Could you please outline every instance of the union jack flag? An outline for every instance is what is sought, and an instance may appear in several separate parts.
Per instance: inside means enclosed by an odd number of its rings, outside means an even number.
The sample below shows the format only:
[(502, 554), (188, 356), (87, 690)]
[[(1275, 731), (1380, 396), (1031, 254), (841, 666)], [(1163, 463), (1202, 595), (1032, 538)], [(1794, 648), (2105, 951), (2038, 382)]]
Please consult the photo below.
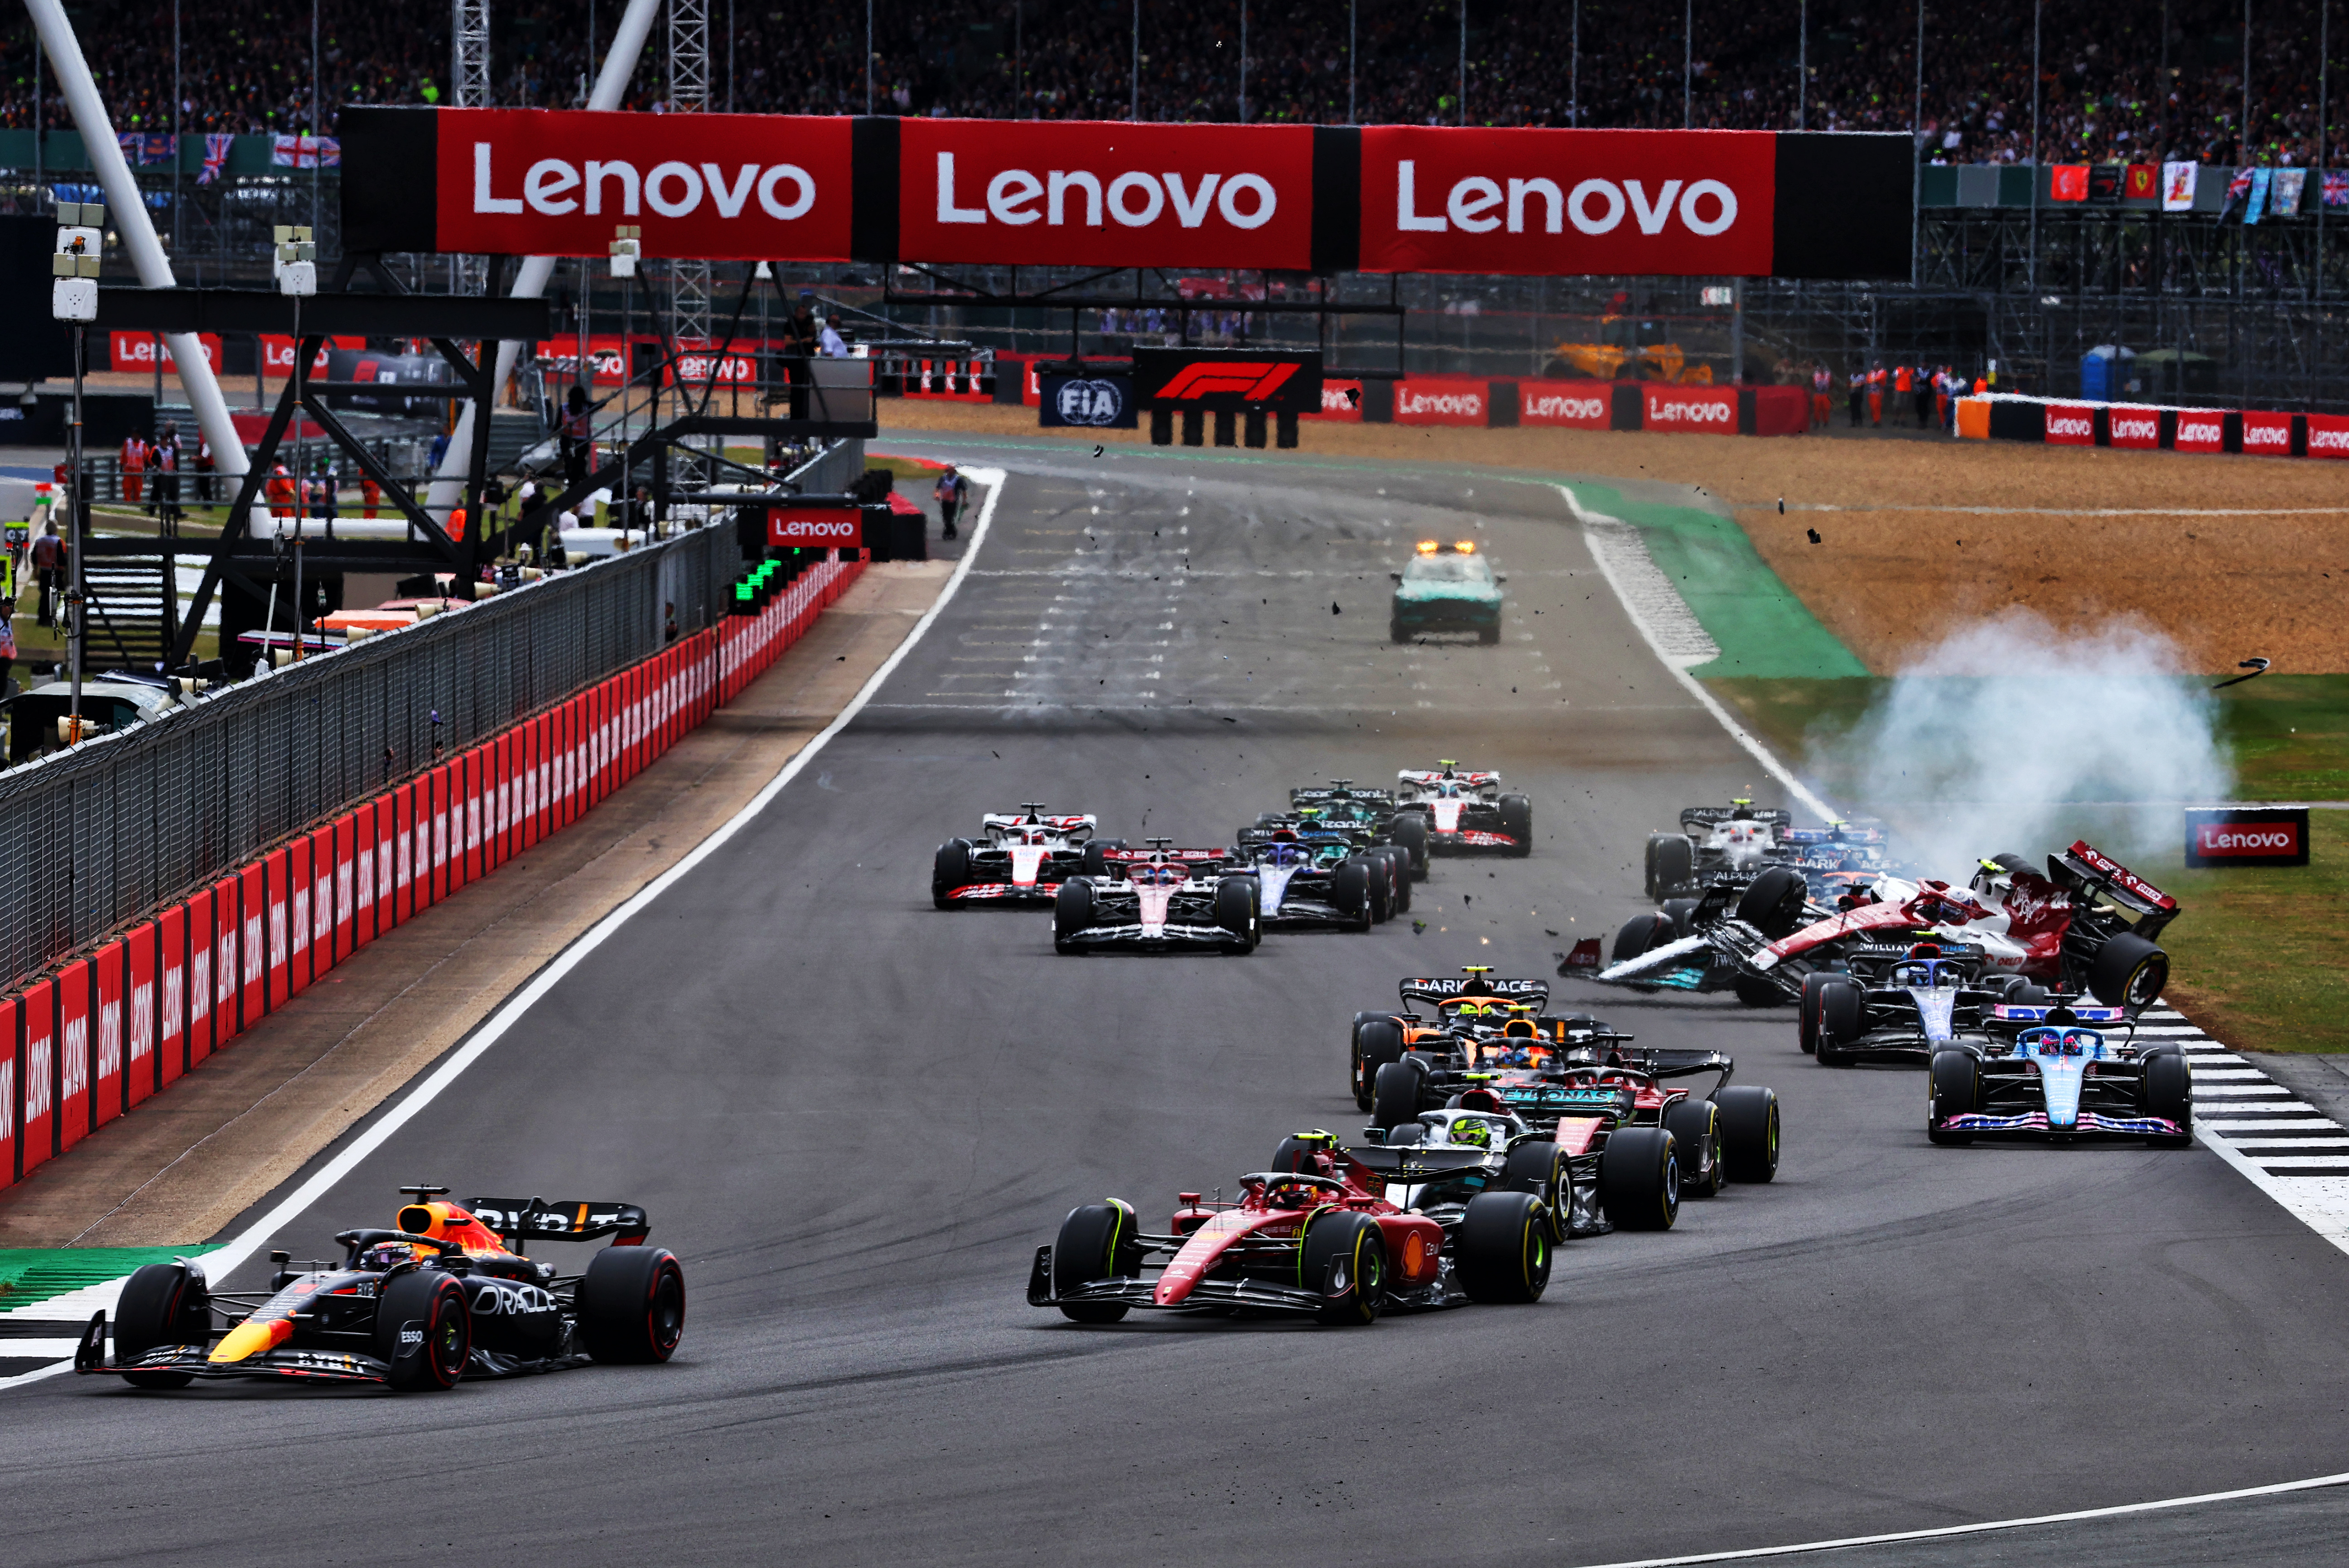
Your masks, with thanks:
[(2323, 201), (2325, 206), (2349, 206), (2349, 171), (2327, 171), (2323, 177)]
[(207, 133), (204, 139), (205, 145), (202, 169), (198, 181), (199, 185), (206, 185), (215, 182), (224, 171), (224, 165), (233, 144), (233, 135), (227, 133)]

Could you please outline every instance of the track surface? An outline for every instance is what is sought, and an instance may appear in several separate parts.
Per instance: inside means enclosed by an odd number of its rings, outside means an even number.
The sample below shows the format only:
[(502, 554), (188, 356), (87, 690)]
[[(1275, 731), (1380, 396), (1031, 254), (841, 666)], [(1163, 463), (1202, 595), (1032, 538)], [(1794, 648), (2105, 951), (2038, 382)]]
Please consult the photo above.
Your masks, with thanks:
[[(1638, 909), (1637, 846), (1682, 805), (1752, 785), (1756, 769), (1653, 661), (1598, 576), (1555, 491), (1475, 477), (1166, 453), (991, 449), (1014, 472), (971, 580), (877, 700), (760, 819), (581, 967), (463, 1079), (282, 1238), (301, 1257), (345, 1225), (386, 1222), (398, 1183), (645, 1202), (693, 1291), (686, 1348), (667, 1367), (585, 1371), (408, 1397), (230, 1386), (158, 1397), (66, 1376), (8, 1396), (0, 1438), (13, 1561), (57, 1564), (169, 1551), (184, 1563), (403, 1562), (471, 1545), (583, 1564), (755, 1554), (824, 1563), (1384, 1560), (1591, 1563), (1860, 1535), (2218, 1490), (2341, 1470), (2349, 1262), (2203, 1151), (1930, 1149), (1914, 1072), (1820, 1070), (1794, 1050), (1791, 1013), (1557, 986), (1652, 1044), (1722, 1046), (1783, 1097), (1787, 1148), (1778, 1182), (1686, 1207), (1676, 1231), (1571, 1243), (1541, 1304), (1390, 1319), (1365, 1332), (1160, 1317), (1081, 1329), (1021, 1302), (1029, 1257), (1071, 1205), (1117, 1193), (1159, 1218), (1179, 1188), (1228, 1184), (1293, 1128), (1360, 1125), (1344, 1086), (1344, 1021), (1412, 972), (1548, 973), (1552, 952)], [(1535, 798), (1539, 850), (1529, 861), (1439, 860), (1412, 914), (1366, 936), (1274, 935), (1249, 959), (1056, 958), (1042, 913), (928, 908), (931, 847), (1012, 801), (1092, 811), (1117, 835), (1218, 843), (1288, 786), (1337, 774), (1374, 782), (1442, 756), (1499, 769)], [(1386, 574), (1421, 535), (1479, 537), (1511, 583), (1506, 641), (1394, 649), (1385, 639)], [(2137, 1521), (2132, 1562), (2210, 1560), (2209, 1542), (2337, 1540), (2338, 1492)], [(1868, 1563), (2073, 1553), (2105, 1529), (1860, 1552)]]

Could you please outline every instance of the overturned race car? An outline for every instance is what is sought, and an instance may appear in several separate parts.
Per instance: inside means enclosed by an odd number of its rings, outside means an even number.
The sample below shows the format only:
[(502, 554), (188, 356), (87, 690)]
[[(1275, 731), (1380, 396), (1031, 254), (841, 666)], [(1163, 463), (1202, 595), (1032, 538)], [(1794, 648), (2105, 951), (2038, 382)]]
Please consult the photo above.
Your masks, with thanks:
[[(75, 1354), (76, 1373), (120, 1376), (136, 1387), (181, 1388), (198, 1379), (261, 1378), (380, 1385), (398, 1391), (450, 1389), (464, 1377), (554, 1371), (587, 1363), (667, 1362), (681, 1340), (686, 1301), (682, 1266), (667, 1250), (643, 1246), (649, 1226), (643, 1209), (616, 1203), (492, 1199), (452, 1204), (442, 1186), (403, 1187), (408, 1199), (390, 1229), (356, 1229), (336, 1235), (344, 1260), (295, 1270), (287, 1252), (272, 1252), (274, 1267), (266, 1293), (213, 1293), (198, 1261), (146, 1264), (124, 1282), (111, 1326), (114, 1357), (107, 1359), (108, 1314), (94, 1314)], [(524, 1255), (528, 1240), (588, 1241), (616, 1237), (574, 1276)]]

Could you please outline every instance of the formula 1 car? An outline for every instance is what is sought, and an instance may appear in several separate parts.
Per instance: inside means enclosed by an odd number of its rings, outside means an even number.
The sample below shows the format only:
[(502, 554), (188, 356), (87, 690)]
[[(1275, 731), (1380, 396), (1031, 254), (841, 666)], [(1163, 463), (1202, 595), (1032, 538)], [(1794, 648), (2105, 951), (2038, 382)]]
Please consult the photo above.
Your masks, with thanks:
[(2158, 998), (2168, 974), (2168, 957), (2153, 940), (2180, 909), (2174, 899), (2081, 840), (2066, 851), (2048, 857), (2045, 877), (2012, 854), (1987, 859), (1966, 890), (1938, 880), (1880, 879), (1873, 888), (1844, 895), (1831, 908), (1812, 902), (1804, 877), (1791, 867), (1771, 867), (1742, 888), (1713, 887), (1677, 920), (1661, 913), (1635, 917), (1616, 934), (1612, 964), (1602, 968), (1597, 940), (1585, 940), (1561, 960), (1560, 974), (1586, 971), (1601, 982), (1701, 991), (1732, 990), (1751, 1005), (1799, 999), (1807, 975), (1897, 963), (1921, 940), (1980, 948), (1986, 972), (2014, 973), (2067, 992), (2086, 992), (2105, 1003), (2141, 1010)]
[(1372, 1107), (1372, 1085), (1380, 1066), (1398, 1060), (1420, 1041), (1441, 1041), (1456, 1033), (1499, 1033), (1504, 1025), (1522, 1023), (1542, 1034), (1554, 1036), (1564, 1022), (1546, 1017), (1548, 986), (1541, 980), (1494, 978), (1489, 966), (1464, 966), (1463, 978), (1411, 977), (1398, 982), (1399, 1012), (1365, 1011), (1355, 1013), (1350, 1038), (1350, 1079), (1358, 1107), (1367, 1114)]
[[(2137, 1046), (2129, 1009), (2077, 1005), (2067, 1001), (2050, 1004), (2000, 1004), (1991, 1008), (1982, 1039), (1956, 1038), (1940, 1044), (1931, 1054), (1927, 1130), (1932, 1143), (1963, 1145), (1979, 1136), (2038, 1135), (2066, 1141), (2091, 1136), (2143, 1137), (2155, 1147), (2185, 1147), (2192, 1142), (2192, 1075), (2189, 1061), (2174, 1042)], [(2126, 1032), (2118, 1042), (2095, 1025), (2116, 1026)]]
[(1742, 885), (1770, 866), (1789, 866), (1803, 871), (1816, 897), (1853, 883), (1871, 883), (1892, 869), (1884, 850), (1887, 836), (1880, 824), (1834, 821), (1820, 828), (1795, 828), (1785, 810), (1754, 807), (1750, 800), (1737, 799), (1727, 807), (1696, 806), (1682, 811), (1680, 833), (1651, 835), (1646, 846), (1646, 891), (1658, 901), (1693, 897), (1715, 884)]
[(1236, 835), (1235, 859), (1254, 863), (1266, 845), (1280, 842), (1300, 845), (1317, 861), (1335, 865), (1359, 858), (1369, 866), (1371, 919), (1376, 924), (1411, 908), (1413, 894), (1409, 856), (1404, 846), (1381, 840), (1381, 836), (1360, 825), (1326, 822), (1310, 808), (1291, 814), (1260, 814), (1254, 827), (1244, 827)]
[(1392, 849), (1357, 853), (1354, 844), (1343, 836), (1321, 836), (1285, 828), (1261, 832), (1244, 831), (1231, 868), (1256, 876), (1259, 885), (1259, 926), (1267, 929), (1336, 928), (1364, 932), (1392, 911), (1397, 872), (1390, 858)]
[[(1371, 1132), (1383, 1132), (1390, 1146), (1431, 1118), (1463, 1110), (1506, 1112), (1536, 1127), (1555, 1125), (1554, 1140), (1566, 1158), (1590, 1179), (1599, 1204), (1614, 1223), (1635, 1229), (1668, 1229), (1676, 1217), (1680, 1195), (1712, 1198), (1729, 1181), (1764, 1183), (1775, 1177), (1781, 1125), (1774, 1091), (1757, 1086), (1731, 1086), (1733, 1059), (1714, 1051), (1626, 1050), (1632, 1038), (1586, 1016), (1573, 1016), (1547, 1038), (1520, 1021), (1507, 1026), (1523, 1033), (1420, 1042), (1399, 1061), (1381, 1065), (1374, 1080)], [(1707, 1073), (1720, 1075), (1702, 1099), (1664, 1080)]]
[(1061, 884), (1074, 874), (1102, 875), (1103, 852), (1123, 846), (1121, 841), (1094, 839), (1097, 819), (1091, 815), (1047, 815), (1041, 803), (1023, 803), (1018, 812), (984, 815), (979, 838), (955, 838), (940, 846), (934, 857), (933, 900), (941, 910), (978, 902), (1035, 904), (1052, 901)]
[(1503, 594), (1498, 585), (1506, 579), (1495, 574), (1472, 540), (1451, 544), (1423, 540), (1402, 571), (1389, 574), (1396, 585), (1391, 609), (1391, 641), (1403, 644), (1419, 633), (1474, 631), (1484, 644), (1500, 641)]
[(1457, 852), (1489, 850), (1521, 857), (1531, 855), (1531, 805), (1526, 794), (1502, 792), (1500, 774), (1490, 771), (1460, 772), (1453, 760), (1442, 760), (1437, 770), (1402, 770), (1398, 775), (1399, 810), (1423, 812), (1428, 819), (1428, 840), (1431, 851)]
[(1299, 818), (1364, 836), (1368, 845), (1397, 846), (1407, 853), (1411, 875), (1421, 879), (1427, 875), (1429, 817), (1423, 812), (1400, 810), (1397, 797), (1392, 792), (1354, 787), (1350, 779), (1331, 779), (1328, 785), (1295, 788), (1289, 791), (1290, 811)]
[(1102, 876), (1073, 875), (1061, 884), (1054, 907), (1054, 944), (1060, 954), (1081, 955), (1099, 949), (1166, 952), (1208, 949), (1237, 956), (1252, 952), (1260, 940), (1260, 880), (1256, 875), (1232, 873), (1229, 849), (1174, 849), (1171, 838), (1148, 838), (1148, 848), (1107, 850)]
[(1914, 942), (1898, 959), (1881, 960), (1870, 948), (1855, 950), (1847, 971), (1816, 971), (1806, 976), (1800, 999), (1798, 1044), (1825, 1065), (1847, 1065), (1857, 1061), (1928, 1061), (1934, 1051), (1963, 1033), (1981, 1032), (1992, 1008), (2003, 1002), (2042, 1003), (2050, 1000), (2050, 992), (2022, 975), (1992, 970), (1981, 946), (1941, 940)]
[[(136, 1387), (176, 1389), (196, 1379), (274, 1377), (313, 1382), (378, 1384), (400, 1391), (452, 1388), (463, 1376), (544, 1372), (595, 1362), (666, 1362), (680, 1342), (685, 1311), (685, 1276), (673, 1253), (643, 1245), (649, 1223), (642, 1208), (615, 1203), (486, 1198), (460, 1206), (445, 1200), (447, 1187), (402, 1187), (409, 1199), (390, 1229), (357, 1229), (336, 1235), (346, 1257), (296, 1272), (284, 1251), (270, 1254), (275, 1266), (267, 1294), (212, 1293), (198, 1261), (146, 1264), (124, 1282), (112, 1326), (114, 1360), (106, 1360), (107, 1316), (93, 1316), (74, 1357), (77, 1373), (120, 1376)], [(523, 1252), (527, 1240), (591, 1241), (608, 1235), (616, 1241), (592, 1255), (583, 1274), (566, 1275)]]
[(1470, 1302), (1526, 1303), (1538, 1300), (1549, 1281), (1553, 1224), (1541, 1193), (1556, 1161), (1527, 1140), (1526, 1165), (1540, 1168), (1516, 1185), (1496, 1173), (1489, 1148), (1476, 1147), (1450, 1159), (1441, 1151), (1346, 1149), (1327, 1131), (1284, 1138), (1268, 1170), (1242, 1175), (1237, 1202), (1204, 1201), (1202, 1192), (1182, 1192), (1167, 1234), (1143, 1231), (1133, 1207), (1121, 1199), (1078, 1207), (1066, 1217), (1054, 1241), (1035, 1253), (1027, 1287), (1027, 1301), (1084, 1324), (1113, 1324), (1133, 1308), (1229, 1314), (1238, 1312), (1306, 1314), (1330, 1325), (1367, 1325), (1387, 1310), (1437, 1308)]

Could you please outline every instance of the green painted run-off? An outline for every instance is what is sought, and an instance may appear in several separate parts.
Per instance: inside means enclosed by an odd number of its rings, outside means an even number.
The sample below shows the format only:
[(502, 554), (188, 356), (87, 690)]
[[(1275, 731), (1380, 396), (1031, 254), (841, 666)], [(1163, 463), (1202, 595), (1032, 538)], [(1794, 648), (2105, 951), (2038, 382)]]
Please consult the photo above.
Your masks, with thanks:
[(1577, 482), (1572, 487), (1584, 508), (1618, 517), (1638, 528), (1652, 560), (1681, 595), (1700, 624), (1722, 650), (1719, 658), (1691, 671), (1699, 678), (1823, 679), (1868, 676), (1868, 669), (1822, 624), (1759, 556), (1735, 519), (1697, 507), (1633, 501), (1610, 487)]
[(36, 1249), (0, 1249), (0, 1313), (43, 1302), (76, 1290), (125, 1277), (145, 1264), (199, 1255), (211, 1249), (200, 1245), (178, 1247), (108, 1247)]

